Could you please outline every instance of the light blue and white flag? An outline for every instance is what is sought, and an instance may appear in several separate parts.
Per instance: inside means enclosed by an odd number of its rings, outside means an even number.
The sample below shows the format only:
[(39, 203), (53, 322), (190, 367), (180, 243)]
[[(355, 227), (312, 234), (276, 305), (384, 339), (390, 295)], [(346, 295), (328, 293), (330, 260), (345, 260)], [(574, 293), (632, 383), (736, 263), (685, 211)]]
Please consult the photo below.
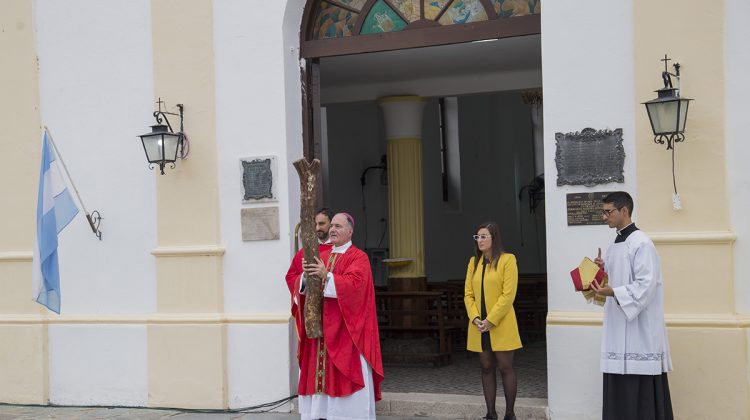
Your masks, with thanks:
[(78, 213), (78, 209), (69, 192), (59, 167), (59, 161), (52, 146), (50, 137), (45, 129), (43, 137), (42, 160), (39, 185), (37, 211), (36, 217), (37, 227), (33, 257), (32, 275), (33, 299), (56, 313), (60, 314), (60, 279), (58, 261), (58, 235)]

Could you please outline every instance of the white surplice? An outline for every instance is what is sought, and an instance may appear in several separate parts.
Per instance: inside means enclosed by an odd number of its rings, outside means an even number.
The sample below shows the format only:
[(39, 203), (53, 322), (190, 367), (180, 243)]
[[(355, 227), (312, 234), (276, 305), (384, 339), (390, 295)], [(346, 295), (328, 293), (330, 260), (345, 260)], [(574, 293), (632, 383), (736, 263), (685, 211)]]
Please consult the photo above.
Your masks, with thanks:
[(605, 308), (601, 353), (601, 369), (603, 373), (650, 375), (659, 375), (672, 370), (672, 365), (666, 331), (663, 307), (663, 286), (659, 256), (653, 243), (647, 235), (632, 225), (617, 233), (627, 235), (625, 241), (613, 243), (607, 250), (604, 257), (605, 269), (609, 277), (609, 285), (614, 289), (615, 297), (607, 297)]

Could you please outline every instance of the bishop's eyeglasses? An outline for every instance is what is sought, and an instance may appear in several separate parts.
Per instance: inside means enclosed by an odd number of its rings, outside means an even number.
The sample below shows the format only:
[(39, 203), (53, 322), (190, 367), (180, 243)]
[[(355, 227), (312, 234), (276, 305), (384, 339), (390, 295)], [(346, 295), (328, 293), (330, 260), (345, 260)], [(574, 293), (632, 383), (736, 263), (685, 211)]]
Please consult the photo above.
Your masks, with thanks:
[(491, 238), (491, 235), (475, 235), (477, 234), (473, 235), (473, 239), (476, 241), (483, 240), (487, 240), (485, 239)]

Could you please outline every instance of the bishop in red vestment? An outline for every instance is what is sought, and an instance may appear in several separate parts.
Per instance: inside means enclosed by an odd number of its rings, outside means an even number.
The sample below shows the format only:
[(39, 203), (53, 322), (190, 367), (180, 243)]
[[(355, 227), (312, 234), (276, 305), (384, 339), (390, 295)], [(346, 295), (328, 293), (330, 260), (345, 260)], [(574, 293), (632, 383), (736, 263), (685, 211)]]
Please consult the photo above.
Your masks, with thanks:
[(304, 275), (295, 282), (294, 298), (299, 304), (295, 314), (299, 338), (298, 353), (300, 376), (298, 392), (300, 413), (303, 420), (322, 418), (330, 420), (345, 419), (375, 419), (375, 401), (382, 399), (380, 387), (383, 375), (373, 282), (368, 255), (351, 244), (354, 222), (347, 213), (339, 213), (332, 219), (330, 237), (333, 247), (330, 251), (321, 251), (321, 258), (314, 262), (303, 262), (305, 274), (315, 273), (324, 278), (323, 325), (323, 337), (319, 339), (308, 338), (305, 333), (304, 322), (305, 280)]

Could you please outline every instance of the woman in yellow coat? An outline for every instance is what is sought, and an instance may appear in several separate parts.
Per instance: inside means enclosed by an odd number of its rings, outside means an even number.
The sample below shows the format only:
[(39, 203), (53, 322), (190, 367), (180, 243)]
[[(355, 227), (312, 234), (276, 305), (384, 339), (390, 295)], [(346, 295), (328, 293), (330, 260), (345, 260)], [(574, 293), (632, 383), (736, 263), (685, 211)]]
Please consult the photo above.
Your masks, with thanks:
[(506, 405), (504, 420), (515, 420), (514, 407), (517, 390), (517, 380), (512, 366), (513, 360), (513, 351), (522, 347), (513, 305), (518, 283), (518, 271), (514, 255), (504, 252), (497, 223), (489, 222), (479, 226), (474, 237), (476, 244), (476, 255), (472, 257), (468, 265), (465, 286), (465, 304), (470, 322), (467, 340), (467, 350), (478, 352), (481, 366), (483, 390), (487, 409), (486, 419), (498, 419), (495, 408), (496, 390), (496, 371), (499, 366), (501, 374)]

